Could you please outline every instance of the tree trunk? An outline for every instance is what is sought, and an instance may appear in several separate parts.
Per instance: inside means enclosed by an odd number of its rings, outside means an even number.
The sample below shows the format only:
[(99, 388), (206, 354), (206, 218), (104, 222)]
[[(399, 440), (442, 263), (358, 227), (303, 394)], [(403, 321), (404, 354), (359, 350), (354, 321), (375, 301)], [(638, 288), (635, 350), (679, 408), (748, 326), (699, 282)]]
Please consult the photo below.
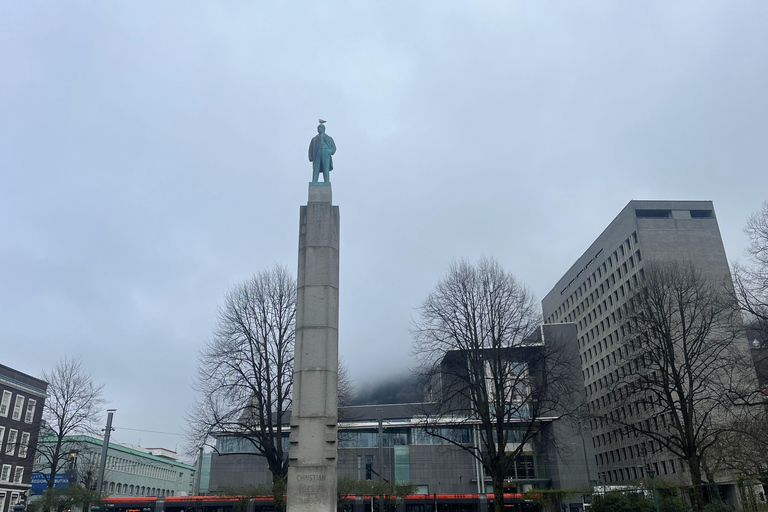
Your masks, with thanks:
[(503, 476), (499, 475), (497, 471), (493, 471), (492, 478), (492, 484), (494, 496), (494, 512), (504, 512), (503, 480)]
[(691, 475), (691, 480), (693, 488), (693, 506), (695, 511), (701, 511), (704, 506), (704, 490), (702, 485), (701, 470), (701, 461), (698, 456), (694, 456), (688, 459), (689, 470)]
[(62, 443), (62, 439), (59, 438), (55, 447), (53, 456), (51, 459), (51, 466), (48, 483), (48, 489), (53, 489), (55, 484), (55, 478), (57, 473), (58, 473), (57, 469), (60, 453)]

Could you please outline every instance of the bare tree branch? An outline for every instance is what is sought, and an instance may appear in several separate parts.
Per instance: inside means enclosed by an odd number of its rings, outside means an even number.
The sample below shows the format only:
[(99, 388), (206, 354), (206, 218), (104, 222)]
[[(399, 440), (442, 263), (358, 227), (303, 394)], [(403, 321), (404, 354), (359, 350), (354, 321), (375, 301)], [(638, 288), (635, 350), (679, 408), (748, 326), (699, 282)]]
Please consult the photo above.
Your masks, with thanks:
[(749, 238), (750, 243), (746, 250), (752, 264), (746, 265), (734, 263), (732, 267), (734, 291), (733, 295), (743, 315), (752, 346), (754, 359), (759, 385), (761, 386), (763, 395), (762, 399), (763, 403), (768, 395), (768, 201), (765, 201), (760, 210), (752, 215), (745, 226), (744, 231)]
[[(188, 437), (194, 450), (207, 444), (217, 450), (220, 443), (247, 443), (252, 445), (255, 454), (264, 458), (272, 474), (277, 507), (282, 503), (282, 484), (287, 474), (288, 461), (284, 449), (284, 426), (291, 403), (295, 333), (296, 299), (296, 281), (285, 267), (277, 266), (271, 270), (262, 272), (230, 291), (218, 313), (218, 321), (212, 337), (199, 355), (197, 380), (194, 386), (200, 395), (188, 417)], [(218, 440), (212, 443), (214, 433)]]
[[(420, 319), (412, 329), (414, 340), (413, 351), (419, 361), (419, 372), (431, 382), (427, 392), (440, 404), (423, 409), (423, 427), (426, 433), (462, 448), (478, 460), (491, 477), (494, 490), (494, 507), (499, 512), (503, 510), (503, 482), (516, 458), (540, 432), (541, 419), (562, 414), (564, 403), (577, 387), (572, 383), (576, 370), (562, 351), (551, 350), (535, 336), (541, 321), (538, 306), (531, 293), (493, 259), (483, 258), (475, 265), (463, 261), (452, 263), (447, 275), (420, 305)], [(475, 428), (481, 447), (479, 452), (457, 428), (444, 428), (451, 426)]]
[(742, 346), (741, 325), (733, 310), (727, 288), (708, 278), (691, 264), (668, 263), (648, 265), (642, 275), (642, 281), (622, 311), (626, 343), (620, 350), (626, 363), (608, 378), (606, 384), (614, 388), (605, 401), (591, 403), (591, 412), (595, 422), (606, 422), (617, 427), (611, 435), (622, 437), (633, 434), (648, 440), (641, 444), (646, 455), (665, 450), (681, 458), (687, 464), (693, 484), (697, 490), (696, 502), (699, 509), (701, 505), (702, 462), (709, 451), (729, 429), (736, 416), (744, 413), (744, 408), (734, 405), (735, 398), (755, 391), (754, 373), (746, 359), (746, 346)]
[[(43, 416), (45, 426), (36, 450), (36, 459), (40, 460), (37, 468), (47, 479), (48, 488), (51, 489), (54, 485), (56, 474), (63, 470), (70, 460), (70, 452), (63, 447), (67, 437), (81, 434), (98, 435), (98, 428), (95, 423), (101, 413), (101, 409), (105, 401), (103, 397), (103, 384), (98, 385), (93, 382), (79, 358), (64, 358), (49, 372), (43, 372), (40, 378), (48, 383), (48, 397), (44, 403)], [(47, 476), (43, 470), (51, 469)]]

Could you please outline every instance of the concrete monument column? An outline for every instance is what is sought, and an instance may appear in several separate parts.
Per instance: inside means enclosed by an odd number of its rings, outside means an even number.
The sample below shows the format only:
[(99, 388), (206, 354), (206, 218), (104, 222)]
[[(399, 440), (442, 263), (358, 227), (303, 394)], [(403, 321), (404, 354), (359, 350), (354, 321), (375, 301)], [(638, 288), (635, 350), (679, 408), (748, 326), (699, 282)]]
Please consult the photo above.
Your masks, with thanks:
[(298, 288), (297, 303), (293, 393), (287, 490), (287, 512), (337, 512), (337, 493), (338, 349), (339, 225), (339, 208), (332, 205), (332, 190), (330, 182), (309, 183), (308, 205), (301, 206), (297, 284)]

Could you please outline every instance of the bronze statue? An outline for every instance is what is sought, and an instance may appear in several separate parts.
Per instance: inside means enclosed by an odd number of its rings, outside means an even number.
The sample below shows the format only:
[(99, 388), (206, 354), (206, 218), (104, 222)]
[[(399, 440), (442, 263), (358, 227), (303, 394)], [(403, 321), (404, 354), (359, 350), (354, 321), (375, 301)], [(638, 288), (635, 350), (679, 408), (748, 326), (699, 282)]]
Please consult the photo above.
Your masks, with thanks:
[(319, 175), (322, 170), (324, 182), (330, 183), (329, 174), (333, 167), (332, 155), (335, 154), (336, 148), (335, 144), (332, 138), (325, 134), (325, 121), (321, 119), (318, 128), (317, 126), (318, 135), (311, 140), (309, 148), (309, 160), (313, 165), (313, 178), (312, 183), (318, 183)]

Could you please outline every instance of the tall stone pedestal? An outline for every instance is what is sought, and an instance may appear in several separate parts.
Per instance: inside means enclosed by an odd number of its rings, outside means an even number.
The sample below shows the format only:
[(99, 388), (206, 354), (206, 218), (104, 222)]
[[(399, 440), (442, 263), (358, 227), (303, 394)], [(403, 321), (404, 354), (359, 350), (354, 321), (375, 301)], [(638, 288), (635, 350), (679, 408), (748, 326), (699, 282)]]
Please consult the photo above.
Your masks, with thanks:
[(333, 205), (331, 184), (310, 184), (308, 204), (300, 209), (299, 257), (297, 281), (298, 285), (293, 393), (287, 490), (287, 512), (337, 512), (337, 462), (338, 328), (339, 244), (339, 208)]

